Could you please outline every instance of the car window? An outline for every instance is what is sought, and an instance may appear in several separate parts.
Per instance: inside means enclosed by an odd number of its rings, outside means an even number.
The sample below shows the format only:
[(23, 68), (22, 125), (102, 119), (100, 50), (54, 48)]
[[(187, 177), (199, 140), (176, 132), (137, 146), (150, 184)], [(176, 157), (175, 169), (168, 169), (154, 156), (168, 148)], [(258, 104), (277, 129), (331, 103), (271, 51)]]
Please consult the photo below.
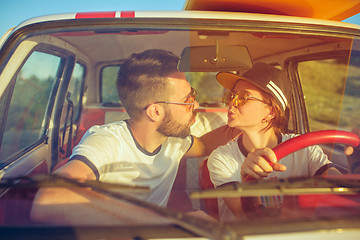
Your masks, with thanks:
[(74, 105), (74, 120), (78, 119), (80, 114), (80, 110), (81, 104), (80, 104), (82, 89), (83, 84), (85, 76), (85, 67), (79, 63), (76, 63), (74, 69), (70, 82), (68, 93), (69, 91), (71, 94), (71, 99)]
[(120, 103), (120, 102), (116, 88), (116, 81), (118, 72), (120, 68), (120, 66), (107, 66), (102, 69), (101, 74), (101, 82), (100, 80), (101, 88), (101, 102), (104, 103)]
[(216, 80), (216, 76), (217, 72), (186, 72), (186, 77), (192, 87), (196, 89), (198, 93), (196, 98), (200, 105), (204, 107), (227, 107), (222, 104), (222, 97), (225, 91), (225, 90)]
[(61, 124), (63, 124), (65, 120), (66, 114), (66, 112), (68, 108), (69, 100), (70, 100), (73, 105), (73, 120), (75, 121), (79, 118), (81, 105), (80, 99), (81, 101), (82, 88), (85, 76), (85, 68), (82, 64), (78, 63), (76, 63), (72, 74), (68, 89), (68, 94), (69, 98), (66, 101), (64, 105), (62, 117), (63, 118)]
[(360, 71), (360, 66), (353, 64), (348, 65), (348, 58), (337, 57), (333, 58), (300, 62), (298, 65), (298, 71), (302, 86), (307, 112), (310, 131), (330, 129), (338, 129), (350, 131), (356, 126), (357, 120), (360, 113), (360, 105), (355, 103), (360, 101), (359, 79), (352, 77), (351, 73), (355, 73)]
[[(43, 123), (51, 91), (56, 78), (57, 71), (61, 61), (60, 57), (41, 52), (35, 51), (31, 55), (21, 69), (17, 75), (13, 85), (11, 95), (9, 91), (10, 103), (7, 112), (7, 116), (3, 123), (4, 128), (2, 130), (3, 134), (0, 152), (0, 162), (4, 162), (9, 156), (35, 143), (40, 138), (43, 133)], [(3, 98), (1, 104), (5, 111), (5, 101)], [(6, 113), (3, 110), (2, 114)]]
[(69, 146), (65, 145), (69, 142), (70, 130), (71, 132), (71, 137), (73, 133), (73, 124), (78, 121), (80, 117), (81, 105), (82, 92), (85, 75), (85, 66), (79, 63), (76, 63), (71, 77), (66, 97), (65, 102), (63, 106), (60, 125), (61, 127), (61, 141), (60, 152), (63, 156), (61, 157), (68, 157), (71, 152), (72, 144), (71, 142)]

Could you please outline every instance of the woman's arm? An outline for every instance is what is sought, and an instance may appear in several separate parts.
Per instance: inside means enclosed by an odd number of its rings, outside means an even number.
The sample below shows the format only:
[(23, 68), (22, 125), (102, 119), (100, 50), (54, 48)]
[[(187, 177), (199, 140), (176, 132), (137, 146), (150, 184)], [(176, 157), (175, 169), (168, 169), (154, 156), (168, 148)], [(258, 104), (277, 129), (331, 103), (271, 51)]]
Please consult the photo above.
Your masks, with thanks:
[(209, 132), (198, 138), (194, 136), (194, 142), (192, 146), (189, 151), (185, 154), (185, 157), (201, 157), (210, 155), (212, 151), (216, 149), (218, 147), (225, 144), (229, 141), (236, 137), (240, 134), (240, 131), (229, 127), (229, 126), (225, 125), (221, 127), (220, 127)]

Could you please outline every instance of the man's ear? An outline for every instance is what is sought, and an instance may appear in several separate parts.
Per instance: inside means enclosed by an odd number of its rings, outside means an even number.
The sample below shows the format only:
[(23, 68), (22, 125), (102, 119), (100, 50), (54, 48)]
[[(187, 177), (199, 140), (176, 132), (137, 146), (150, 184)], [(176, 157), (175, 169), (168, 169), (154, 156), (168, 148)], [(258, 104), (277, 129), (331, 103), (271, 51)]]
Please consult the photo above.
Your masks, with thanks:
[(164, 108), (158, 104), (151, 104), (147, 107), (146, 112), (147, 115), (151, 120), (156, 122), (161, 120), (164, 114)]

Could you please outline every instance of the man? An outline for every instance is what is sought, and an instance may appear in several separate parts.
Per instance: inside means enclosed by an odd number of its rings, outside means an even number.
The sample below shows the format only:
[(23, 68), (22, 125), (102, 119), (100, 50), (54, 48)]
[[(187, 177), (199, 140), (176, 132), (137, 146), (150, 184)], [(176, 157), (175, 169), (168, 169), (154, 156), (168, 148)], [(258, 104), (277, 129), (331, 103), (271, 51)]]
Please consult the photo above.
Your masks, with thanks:
[[(79, 145), (75, 147), (68, 163), (56, 171), (56, 174), (66, 177), (91, 180), (96, 180), (150, 187), (150, 193), (137, 196), (142, 199), (161, 206), (166, 206), (176, 175), (180, 159), (184, 157), (198, 157), (208, 155), (218, 146), (224, 144), (232, 137), (225, 126), (217, 129), (199, 138), (190, 136), (190, 127), (195, 121), (195, 109), (199, 106), (195, 98), (196, 92), (186, 80), (184, 73), (177, 71), (178, 57), (171, 53), (163, 50), (148, 50), (141, 53), (131, 55), (122, 65), (118, 75), (117, 86), (120, 99), (130, 117), (128, 120), (90, 128), (84, 136)], [(127, 203), (113, 200), (85, 189), (76, 192), (70, 189), (58, 189), (45, 188), (40, 190), (35, 198), (31, 215), (34, 220), (61, 223), (75, 223), (92, 224), (100, 221), (104, 224), (122, 222), (154, 221), (155, 220), (143, 217), (144, 212), (139, 211), (137, 216)]]

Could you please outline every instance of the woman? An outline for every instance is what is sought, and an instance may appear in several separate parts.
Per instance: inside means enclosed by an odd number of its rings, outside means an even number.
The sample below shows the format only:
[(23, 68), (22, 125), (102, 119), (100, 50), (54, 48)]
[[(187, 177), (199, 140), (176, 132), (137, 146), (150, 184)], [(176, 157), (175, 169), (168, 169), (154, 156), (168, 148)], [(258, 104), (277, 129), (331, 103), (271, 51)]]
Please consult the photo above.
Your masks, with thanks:
[[(297, 135), (284, 133), (287, 123), (285, 112), (288, 102), (291, 96), (291, 83), (284, 72), (270, 65), (263, 63), (256, 63), (251, 69), (241, 76), (230, 73), (218, 73), (217, 78), (218, 82), (230, 91), (224, 95), (223, 101), (229, 106), (228, 113), (228, 126), (240, 130), (242, 134), (237, 138), (218, 148), (209, 156), (208, 164), (211, 180), (216, 187), (233, 182), (242, 182), (248, 175), (255, 179), (270, 178), (282, 178), (302, 176), (326, 175), (329, 171), (340, 174), (335, 168), (330, 168), (330, 162), (319, 146), (313, 146), (300, 150), (285, 157), (278, 164), (275, 154), (271, 149), (280, 143)], [(243, 218), (241, 202), (238, 198), (223, 199), (237, 218)], [(265, 159), (269, 159), (274, 165), (270, 165)], [(225, 212), (220, 212), (220, 216), (224, 216)], [(219, 205), (220, 211), (225, 208)]]

